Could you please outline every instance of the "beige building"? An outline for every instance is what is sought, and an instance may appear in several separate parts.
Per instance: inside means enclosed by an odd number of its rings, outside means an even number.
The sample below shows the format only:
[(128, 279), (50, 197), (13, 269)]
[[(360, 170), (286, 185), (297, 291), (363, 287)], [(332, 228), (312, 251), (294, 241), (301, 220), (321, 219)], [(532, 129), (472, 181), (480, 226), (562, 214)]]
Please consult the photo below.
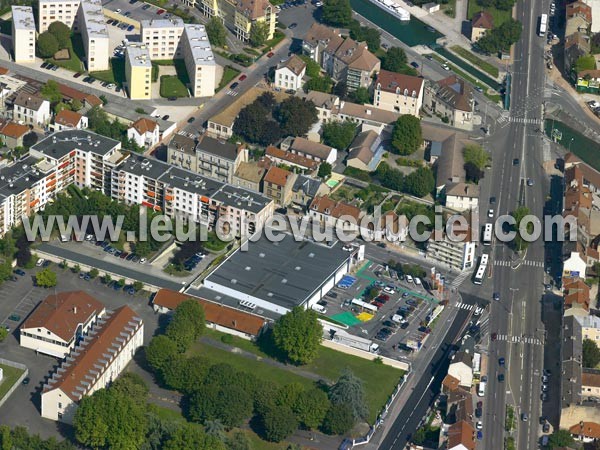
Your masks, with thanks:
[(600, 345), (600, 317), (592, 315), (587, 315), (589, 316), (576, 317), (577, 321), (580, 323), (582, 332), (582, 339), (590, 339)]
[(127, 131), (127, 135), (128, 139), (132, 139), (138, 146), (148, 149), (158, 144), (160, 137), (159, 125), (155, 121), (145, 118), (140, 118), (129, 127)]
[(473, 95), (471, 87), (462, 79), (454, 75), (447, 78), (434, 82), (426, 82), (424, 92), (424, 97), (423, 106), (425, 110), (434, 115), (447, 119), (450, 126), (469, 131), (473, 130), (474, 106)]
[(143, 345), (143, 338), (144, 326), (143, 322), (129, 306), (123, 306), (114, 311), (107, 311), (105, 315), (93, 328), (93, 332), (84, 337), (82, 341), (60, 365), (45, 384), (41, 394), (41, 413), (42, 417), (71, 424), (79, 402), (85, 396), (91, 395), (98, 390), (106, 387), (119, 376), (133, 357), (137, 349)]
[(257, 192), (261, 192), (262, 181), (266, 173), (267, 168), (257, 162), (251, 161), (253, 162), (241, 162), (233, 177), (232, 185), (251, 190)]
[(444, 192), (446, 197), (445, 202), (446, 206), (457, 211), (473, 210), (477, 208), (480, 191), (479, 186), (474, 184), (462, 182), (449, 185)]
[(471, 388), (473, 381), (473, 370), (472, 366), (473, 356), (469, 353), (465, 351), (459, 351), (452, 357), (447, 374), (458, 380), (459, 386), (469, 389)]
[(337, 149), (318, 142), (314, 142), (302, 137), (288, 137), (281, 143), (280, 148), (291, 153), (319, 162), (326, 162), (332, 165), (334, 165), (337, 159)]
[(183, 20), (177, 16), (173, 16), (167, 19), (140, 20), (140, 28), (141, 41), (147, 46), (152, 60), (166, 60), (180, 58), (181, 54), (179, 46), (184, 27)]
[(600, 370), (583, 368), (582, 373), (582, 384), (581, 388), (582, 390), (581, 394), (583, 398), (587, 400), (592, 399), (600, 399)]
[(89, 331), (105, 313), (104, 305), (88, 294), (82, 291), (73, 291), (49, 295), (38, 305), (34, 311), (20, 327), (20, 346), (34, 350), (37, 353), (47, 354), (61, 359), (67, 356), (78, 343), (79, 339), (86, 335)]
[(151, 78), (152, 66), (148, 47), (144, 44), (129, 42), (125, 48), (125, 66), (126, 88), (129, 94), (130, 99), (135, 100), (141, 100), (152, 98)]
[(273, 166), (268, 171), (263, 181), (263, 193), (274, 201), (277, 205), (286, 206), (290, 203), (292, 195), (292, 189), (298, 175), (287, 170)]
[(339, 201), (334, 201), (326, 195), (320, 196), (316, 194), (309, 207), (309, 216), (315, 222), (328, 227), (339, 227), (345, 231), (358, 231), (362, 212), (358, 207)]
[(50, 104), (48, 101), (37, 95), (31, 94), (21, 91), (17, 96), (14, 102), (13, 116), (13, 120), (19, 123), (36, 126), (45, 126), (50, 120)]
[(384, 148), (381, 144), (381, 136), (375, 131), (370, 130), (359, 133), (355, 138), (349, 148), (349, 152), (346, 161), (347, 166), (370, 172), (375, 171), (380, 162), (384, 152)]
[(217, 16), (223, 21), (224, 25), (232, 31), (237, 38), (243, 41), (249, 41), (251, 29), (253, 23), (262, 22), (266, 22), (268, 29), (268, 39), (272, 39), (274, 35), (277, 19), (276, 11), (273, 5), (267, 0), (202, 0), (200, 10), (208, 17)]
[(103, 12), (101, 0), (82, 0), (77, 16), (77, 25), (82, 38), (84, 48), (86, 57), (86, 65), (89, 72), (109, 70), (110, 46), (108, 31), (105, 18)]
[(424, 83), (422, 78), (381, 70), (378, 74), (375, 83), (373, 105), (382, 109), (398, 113), (402, 115), (409, 114), (418, 117), (423, 102), (424, 90)]
[(490, 30), (493, 29), (493, 17), (489, 12), (485, 11), (481, 11), (476, 13), (473, 17), (471, 21), (471, 42), (476, 42)]
[(184, 60), (190, 82), (190, 90), (193, 97), (211, 97), (215, 94), (215, 90), (217, 86), (217, 79), (221, 79), (222, 69), (216, 63), (204, 25), (186, 24), (181, 39), (180, 47), (182, 56)]
[(44, 33), (52, 22), (59, 21), (72, 28), (76, 25), (77, 16), (81, 1), (79, 0), (39, 0), (38, 17), (38, 33)]
[(344, 81), (349, 91), (355, 90), (360, 87), (369, 88), (372, 81), (372, 77), (381, 69), (381, 62), (374, 54), (369, 51), (366, 43), (362, 42), (357, 42), (348, 37), (339, 43), (337, 47), (334, 45), (339, 41), (335, 40), (324, 49), (321, 58), (321, 67), (336, 81)]
[[(427, 252), (427, 257), (447, 265), (455, 270), (462, 271), (470, 269), (474, 267), (476, 258), (476, 242), (471, 238), (472, 230), (470, 229), (465, 230), (458, 224), (460, 228), (454, 230), (454, 236), (464, 236), (464, 239), (460, 240), (451, 239), (445, 234), (437, 239), (431, 238), (426, 242)], [(448, 224), (446, 228), (452, 230), (452, 224)], [(458, 377), (454, 373), (453, 376)]]
[(275, 78), (274, 85), (279, 88), (286, 90), (290, 89), (295, 91), (301, 89), (306, 70), (306, 63), (296, 55), (293, 55), (283, 63), (279, 63), (275, 71)]
[(24, 6), (18, 6), (12, 5), (12, 40), (14, 61), (21, 64), (35, 62), (35, 52), (36, 32), (35, 21), (32, 7)]
[(308, 56), (322, 66), (323, 54), (327, 48), (334, 49), (340, 46), (343, 41), (340, 31), (315, 22), (311, 26), (305, 35), (302, 44), (302, 48), (303, 54)]

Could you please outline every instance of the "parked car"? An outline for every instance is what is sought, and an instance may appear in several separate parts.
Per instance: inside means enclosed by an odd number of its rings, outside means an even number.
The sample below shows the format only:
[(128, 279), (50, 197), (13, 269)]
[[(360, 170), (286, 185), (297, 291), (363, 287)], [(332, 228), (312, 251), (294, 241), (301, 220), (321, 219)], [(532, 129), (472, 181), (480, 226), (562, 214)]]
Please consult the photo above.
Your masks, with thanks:
[(268, 54), (267, 52), (267, 57), (270, 58), (275, 55), (274, 54), (273, 52), (269, 52)]
[(78, 72), (74, 74), (73, 77), (74, 78), (79, 78), (82, 74), (82, 72)]
[(194, 122), (195, 121), (195, 117), (190, 117), (187, 121), (188, 124), (190, 124)]
[(235, 82), (230, 85), (230, 89), (232, 89), (232, 90), (237, 88), (239, 85), (239, 83), (237, 82)]
[(240, 81), (244, 81), (247, 77), (247, 75), (246, 74), (242, 74), (239, 78), (238, 80)]
[(21, 276), (25, 276), (26, 274), (23, 270), (19, 269), (15, 269), (13, 272), (18, 275)]
[(127, 27), (127, 31), (130, 32), (134, 30), (134, 27), (135, 26), (131, 25)]
[(162, 120), (166, 120), (165, 121), (169, 119), (171, 117), (168, 115), (164, 115), (162, 118)]
[(165, 13), (165, 10), (164, 9), (160, 9), (158, 10), (157, 10), (156, 14), (159, 15), (163, 15), (161, 14)]

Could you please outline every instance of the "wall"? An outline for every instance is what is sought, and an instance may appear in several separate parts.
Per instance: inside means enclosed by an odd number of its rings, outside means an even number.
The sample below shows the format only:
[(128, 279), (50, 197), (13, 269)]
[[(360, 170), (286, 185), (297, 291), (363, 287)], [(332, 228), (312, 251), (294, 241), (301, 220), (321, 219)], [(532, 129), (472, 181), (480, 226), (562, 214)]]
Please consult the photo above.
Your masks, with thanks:
[(383, 364), (403, 370), (408, 372), (411, 368), (410, 364), (405, 362), (396, 360), (389, 358), (376, 355), (372, 353), (354, 348), (329, 340), (325, 340), (321, 342), (323, 346), (328, 348), (365, 359), (372, 360), (376, 358), (381, 358)]
[(14, 391), (18, 387), (20, 386), (24, 378), (27, 377), (29, 372), (27, 366), (19, 363), (4, 359), (5, 358), (0, 358), (0, 364), (12, 367), (23, 370), (23, 372), (19, 378), (0, 400), (0, 408)]

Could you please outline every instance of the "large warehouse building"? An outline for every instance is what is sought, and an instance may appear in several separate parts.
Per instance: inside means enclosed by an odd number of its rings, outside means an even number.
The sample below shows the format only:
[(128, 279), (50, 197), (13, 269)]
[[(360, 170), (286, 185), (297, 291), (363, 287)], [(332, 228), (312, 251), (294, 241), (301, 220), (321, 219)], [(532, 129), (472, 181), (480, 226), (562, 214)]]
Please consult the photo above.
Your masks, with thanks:
[(279, 314), (284, 314), (296, 306), (311, 307), (323, 297), (353, 266), (364, 258), (364, 247), (357, 247), (352, 251), (342, 250), (343, 243), (337, 242), (330, 246), (306, 240), (298, 241), (289, 233), (279, 242), (271, 242), (262, 234), (261, 238), (255, 242), (249, 242), (246, 251), (239, 249), (214, 270), (205, 280), (202, 296), (214, 301), (233, 300), (240, 306), (250, 309), (263, 309)]

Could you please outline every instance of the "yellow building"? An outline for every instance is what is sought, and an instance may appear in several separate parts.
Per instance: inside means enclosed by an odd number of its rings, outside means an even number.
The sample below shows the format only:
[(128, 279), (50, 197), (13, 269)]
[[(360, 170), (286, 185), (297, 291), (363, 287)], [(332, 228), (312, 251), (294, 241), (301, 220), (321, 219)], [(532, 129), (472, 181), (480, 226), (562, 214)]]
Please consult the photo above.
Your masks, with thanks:
[(151, 75), (152, 67), (148, 48), (145, 44), (135, 43), (130, 43), (126, 46), (125, 65), (126, 87), (129, 93), (129, 97), (134, 100), (147, 99), (151, 99)]
[(276, 13), (274, 6), (267, 0), (202, 0), (201, 10), (206, 16), (210, 17), (217, 16), (223, 21), (224, 25), (228, 28), (235, 34), (237, 38), (243, 41), (248, 41), (250, 36), (251, 27), (254, 22), (266, 22), (269, 26), (269, 32), (268, 39), (272, 39), (274, 35), (277, 20)]

